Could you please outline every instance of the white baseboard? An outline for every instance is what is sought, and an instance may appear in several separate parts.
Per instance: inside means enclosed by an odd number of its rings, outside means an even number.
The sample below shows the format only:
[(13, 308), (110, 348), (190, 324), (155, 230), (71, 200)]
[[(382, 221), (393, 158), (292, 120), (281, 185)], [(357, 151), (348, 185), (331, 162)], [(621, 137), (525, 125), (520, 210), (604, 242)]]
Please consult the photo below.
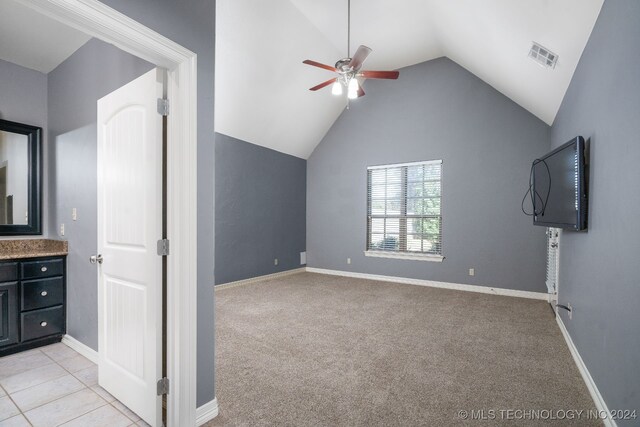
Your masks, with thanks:
[(301, 273), (306, 271), (305, 266), (300, 268), (294, 269), (271, 274), (259, 276), (247, 279), (216, 285), (214, 288), (216, 291), (219, 290), (235, 287), (253, 283), (274, 278), (282, 277), (291, 275)]
[(617, 423), (609, 417), (610, 413), (606, 404), (587, 368), (568, 332), (560, 316), (556, 314), (556, 320), (569, 349), (571, 354), (586, 385), (595, 404), (597, 410), (602, 414), (607, 414), (607, 418), (602, 420), (604, 425), (607, 427), (616, 427)]
[(211, 420), (215, 418), (218, 414), (219, 409), (218, 406), (217, 398), (214, 399), (197, 408), (196, 411), (196, 425), (197, 427), (201, 426)]
[(361, 273), (306, 267), (307, 272), (373, 280), (431, 287), (496, 295), (508, 296), (548, 301), (549, 297), (547, 293), (536, 292), (516, 290), (493, 287), (443, 282), (419, 279)]
[(97, 365), (99, 361), (98, 352), (87, 346), (69, 335), (64, 335), (61, 342), (74, 350)]

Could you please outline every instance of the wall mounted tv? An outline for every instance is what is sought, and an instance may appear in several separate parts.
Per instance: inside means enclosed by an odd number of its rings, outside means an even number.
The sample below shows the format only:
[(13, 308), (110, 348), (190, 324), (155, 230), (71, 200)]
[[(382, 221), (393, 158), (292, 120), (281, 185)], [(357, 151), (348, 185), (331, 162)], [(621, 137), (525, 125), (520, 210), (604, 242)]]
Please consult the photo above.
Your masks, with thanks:
[(531, 195), (533, 207), (533, 225), (579, 230), (585, 230), (587, 226), (587, 187), (585, 161), (585, 142), (582, 136), (578, 136), (533, 162), (531, 173)]

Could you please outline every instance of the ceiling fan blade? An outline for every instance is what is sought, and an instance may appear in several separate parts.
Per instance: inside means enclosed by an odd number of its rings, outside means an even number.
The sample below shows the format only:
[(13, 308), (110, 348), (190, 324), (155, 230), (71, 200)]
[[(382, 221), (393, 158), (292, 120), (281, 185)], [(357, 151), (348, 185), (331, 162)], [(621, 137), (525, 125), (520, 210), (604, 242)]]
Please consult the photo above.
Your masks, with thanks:
[(357, 95), (358, 99), (359, 98), (365, 95), (365, 93), (361, 85), (359, 85)]
[(330, 71), (337, 72), (337, 69), (334, 67), (320, 63), (315, 61), (309, 60), (304, 60), (303, 63), (309, 65), (325, 69)]
[(316, 91), (325, 87), (337, 81), (337, 78), (333, 78), (315, 86), (309, 89), (311, 91)]
[(399, 71), (366, 71), (366, 70), (359, 73), (362, 77), (369, 79), (397, 79), (399, 75)]
[(360, 45), (351, 60), (349, 64), (355, 71), (359, 70), (370, 53), (371, 53), (372, 49), (364, 45)]

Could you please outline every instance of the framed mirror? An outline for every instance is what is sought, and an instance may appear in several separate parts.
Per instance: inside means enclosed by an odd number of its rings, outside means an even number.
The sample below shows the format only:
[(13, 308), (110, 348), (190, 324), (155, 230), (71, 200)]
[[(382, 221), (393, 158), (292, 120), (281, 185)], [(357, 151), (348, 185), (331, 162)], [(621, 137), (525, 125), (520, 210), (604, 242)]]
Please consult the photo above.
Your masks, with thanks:
[(0, 236), (31, 235), (42, 234), (41, 223), (41, 140), (42, 128), (4, 120), (0, 120)]

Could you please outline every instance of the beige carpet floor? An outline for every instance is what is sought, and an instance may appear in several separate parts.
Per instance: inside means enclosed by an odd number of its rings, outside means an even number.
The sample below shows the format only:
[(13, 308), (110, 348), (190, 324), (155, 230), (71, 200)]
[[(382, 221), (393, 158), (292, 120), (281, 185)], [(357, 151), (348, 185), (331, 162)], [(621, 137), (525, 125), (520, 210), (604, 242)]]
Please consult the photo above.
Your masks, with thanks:
[[(207, 425), (257, 426), (262, 425), (293, 426), (425, 426), (513, 424), (518, 425), (601, 425), (587, 419), (556, 421), (532, 420), (536, 413), (505, 412), (540, 410), (539, 417), (564, 416), (547, 410), (595, 410), (594, 406), (547, 303), (541, 301), (306, 273), (216, 291), (216, 393), (220, 409), (220, 415)], [(470, 420), (473, 411), (482, 416), (484, 421)]]

